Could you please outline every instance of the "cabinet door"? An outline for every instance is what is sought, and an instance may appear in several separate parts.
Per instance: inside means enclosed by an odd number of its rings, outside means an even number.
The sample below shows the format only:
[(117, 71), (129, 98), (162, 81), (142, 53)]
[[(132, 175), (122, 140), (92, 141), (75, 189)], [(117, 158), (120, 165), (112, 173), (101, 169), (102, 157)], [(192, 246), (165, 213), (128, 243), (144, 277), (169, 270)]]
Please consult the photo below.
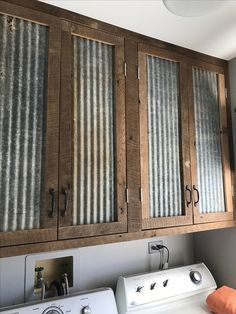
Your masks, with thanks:
[(194, 210), (194, 222), (196, 223), (217, 221), (232, 220), (233, 216), (232, 190), (231, 177), (231, 171), (229, 154), (227, 116), (225, 89), (224, 69), (215, 66), (211, 66), (202, 63), (191, 68), (193, 85), (193, 93), (191, 101), (193, 107), (191, 111), (195, 115), (191, 117), (192, 151), (193, 200)]
[(99, 31), (80, 26), (70, 24), (65, 22), (62, 40), (62, 61), (61, 120), (60, 151), (61, 156), (60, 165), (60, 222), (59, 239), (127, 232), (127, 215), (125, 199), (126, 174), (125, 131), (125, 106), (124, 75), (123, 71), (124, 63), (124, 39)]
[(142, 228), (145, 229), (192, 224), (192, 219), (191, 184), (190, 163), (189, 143), (188, 136), (188, 101), (186, 88), (187, 76), (187, 70), (186, 65), (178, 54), (144, 45), (139, 45), (139, 54), (140, 82), (139, 90), (140, 104), (140, 121), (141, 167), (142, 205)]
[(0, 246), (47, 241), (56, 239), (57, 235), (56, 222), (57, 224), (56, 201), (58, 185), (58, 158), (59, 118), (58, 101), (60, 57), (60, 21), (46, 14), (40, 13), (3, 2), (0, 3), (0, 135)]

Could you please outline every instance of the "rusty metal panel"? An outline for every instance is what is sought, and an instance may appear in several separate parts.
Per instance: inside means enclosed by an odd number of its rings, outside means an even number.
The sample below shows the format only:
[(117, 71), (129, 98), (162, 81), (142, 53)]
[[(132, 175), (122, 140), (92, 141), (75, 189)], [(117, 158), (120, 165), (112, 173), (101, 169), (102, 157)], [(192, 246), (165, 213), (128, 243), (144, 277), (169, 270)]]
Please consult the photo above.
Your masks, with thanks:
[(115, 158), (114, 145), (114, 47), (108, 44), (84, 38), (73, 36), (73, 82), (74, 126), (73, 130), (74, 138), (73, 179), (73, 224), (78, 225), (111, 222), (115, 220), (114, 208), (115, 194), (114, 177), (115, 179), (114, 166), (114, 158)]
[(221, 152), (220, 133), (220, 118), (218, 98), (218, 87), (217, 74), (203, 69), (193, 68), (193, 75), (194, 99), (195, 122), (196, 142), (197, 167), (198, 185), (200, 194), (199, 207), (200, 213), (213, 213), (225, 211), (223, 176), (223, 168)]
[(0, 231), (10, 231), (40, 228), (40, 213), (42, 209), (42, 195), (44, 186), (43, 173), (44, 147), (46, 107), (48, 40), (48, 28), (44, 26), (21, 19), (5, 15), (0, 15)]
[(150, 217), (158, 217), (181, 216), (182, 212), (181, 172), (180, 161), (180, 151), (181, 143), (179, 139), (180, 137), (179, 97), (179, 64), (175, 62), (152, 56), (147, 56), (147, 79), (148, 113), (148, 135), (149, 157), (149, 188), (150, 210)]

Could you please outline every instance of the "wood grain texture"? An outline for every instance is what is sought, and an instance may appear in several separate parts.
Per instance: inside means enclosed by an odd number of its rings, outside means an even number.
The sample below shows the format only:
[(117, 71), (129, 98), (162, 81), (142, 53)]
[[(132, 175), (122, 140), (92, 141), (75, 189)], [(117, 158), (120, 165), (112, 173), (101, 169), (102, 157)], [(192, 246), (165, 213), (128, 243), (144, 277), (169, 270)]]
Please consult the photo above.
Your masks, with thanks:
[[(59, 167), (59, 211), (58, 213), (59, 217), (58, 221), (59, 225), (58, 227), (67, 226), (72, 224), (72, 197), (71, 193), (72, 189), (71, 182), (72, 184), (72, 151), (73, 147), (72, 134), (73, 123), (72, 114), (73, 107), (72, 102), (72, 88), (71, 84), (72, 68), (71, 70), (72, 64), (71, 58), (72, 54), (72, 42), (70, 32), (62, 31), (61, 59), (61, 77), (60, 100), (60, 144)], [(65, 196), (62, 192), (65, 190), (69, 191), (68, 209), (65, 215)], [(63, 22), (62, 28), (64, 29), (67, 24)]]
[(182, 193), (183, 193), (182, 197), (183, 201), (183, 214), (186, 216), (189, 223), (193, 223), (193, 207), (192, 203), (189, 204), (191, 197), (189, 194), (188, 188), (192, 189), (191, 188), (192, 181), (191, 174), (191, 161), (190, 148), (189, 125), (189, 109), (188, 100), (189, 102), (188, 93), (188, 89), (187, 89), (189, 77), (188, 76), (188, 64), (185, 60), (185, 62), (180, 62), (180, 96), (179, 103), (180, 107), (181, 129), (180, 127), (181, 139), (181, 151), (182, 161), (181, 165), (182, 175)]
[(140, 143), (139, 130), (139, 110), (138, 87), (137, 69), (138, 65), (138, 56), (137, 49), (138, 51), (137, 43), (132, 40), (125, 40), (125, 58), (127, 66), (126, 87), (126, 117), (127, 139), (127, 184), (129, 191), (128, 216), (128, 232), (140, 231), (142, 223), (140, 195), (141, 182), (140, 173), (140, 156), (139, 147)]
[(116, 234), (117, 233), (127, 232), (127, 224), (122, 221), (120, 222), (103, 223), (86, 225), (75, 226), (65, 227), (61, 227), (59, 231), (59, 237), (58, 237), (60, 240), (65, 239), (70, 239), (82, 237), (82, 238), (87, 237), (92, 237), (100, 235)]
[(186, 57), (174, 51), (166, 49), (167, 48), (162, 48), (154, 46), (152, 46), (148, 44), (139, 43), (138, 46), (139, 53), (140, 52), (150, 55), (175, 62), (185, 62), (189, 59), (186, 59)]
[(232, 124), (231, 107), (230, 92), (229, 73), (228, 64), (224, 67), (225, 71), (225, 85), (227, 89), (228, 96), (226, 99), (227, 120), (228, 129), (229, 147), (230, 166), (231, 172), (231, 178), (232, 188), (233, 200), (234, 218), (235, 220), (236, 202), (236, 197), (235, 199), (236, 191), (235, 186), (236, 178), (235, 165), (233, 147), (233, 137)]
[[(116, 156), (115, 160), (116, 174), (115, 180), (116, 188), (116, 206), (115, 204), (117, 222), (121, 223), (120, 229), (127, 232), (127, 205), (125, 197), (126, 181), (126, 173), (127, 169), (126, 160), (126, 125), (125, 96), (125, 86), (124, 63), (124, 39), (120, 38), (111, 39), (115, 49), (115, 106), (114, 110), (115, 122), (115, 130)], [(118, 226), (115, 230), (119, 230)]]
[(28, 230), (21, 231), (9, 232), (7, 232), (1, 233), (0, 238), (0, 247), (4, 247), (8, 246), (24, 244), (35, 243), (40, 242), (55, 241), (57, 238), (57, 232), (55, 228), (50, 228), (46, 229)]
[(163, 217), (153, 218), (144, 218), (142, 222), (142, 228), (143, 230), (148, 229), (155, 229), (171, 227), (176, 227), (186, 225), (191, 225), (192, 221), (192, 214), (191, 216), (187, 215), (182, 215), (184, 216)]
[(141, 178), (142, 200), (142, 219), (147, 219), (150, 217), (149, 204), (149, 166), (148, 159), (149, 161), (148, 155), (149, 157), (148, 148), (148, 108), (147, 85), (147, 77), (146, 73), (147, 71), (146, 66), (147, 68), (146, 61), (146, 54), (142, 51), (138, 53), (139, 59), (140, 76), (139, 85), (139, 98), (140, 106), (139, 104), (140, 111), (139, 109), (140, 114), (139, 118), (140, 124), (140, 150)]
[(229, 212), (233, 212), (233, 205), (232, 194), (233, 196), (231, 177), (231, 168), (229, 150), (228, 128), (227, 109), (225, 90), (225, 80), (224, 75), (220, 74), (218, 76), (218, 89), (219, 93), (218, 97), (220, 112), (220, 118), (221, 140), (221, 149), (222, 153), (223, 171), (224, 184), (225, 198), (226, 211)]
[(38, 243), (23, 245), (8, 247), (0, 247), (0, 258), (4, 257), (35, 253), (41, 252), (45, 252), (68, 249), (105, 244), (136, 240), (147, 238), (153, 238), (165, 236), (169, 235), (173, 235), (199, 232), (224, 228), (236, 228), (236, 223), (233, 221), (222, 222), (201, 224), (196, 225), (182, 226), (174, 228), (166, 228), (136, 232), (125, 233), (113, 235), (101, 236), (86, 238), (75, 239), (58, 241), (54, 241), (42, 243)]
[[(193, 83), (192, 67), (191, 62), (190, 62), (187, 68), (187, 75), (188, 79), (186, 83), (186, 89), (188, 90), (188, 94), (189, 116), (189, 129), (190, 149), (191, 171), (191, 178), (192, 182), (191, 189), (193, 193), (192, 187), (193, 185), (197, 186), (197, 169), (196, 150), (195, 145), (196, 141), (195, 128), (194, 105)], [(194, 194), (193, 197), (193, 204), (192, 202), (193, 210), (193, 219), (194, 223), (197, 223), (197, 217), (199, 217), (199, 206), (198, 202), (195, 206), (193, 206), (194, 202)]]
[[(225, 78), (225, 86), (227, 90), (226, 104), (227, 118), (228, 132), (230, 147), (229, 145), (230, 156), (231, 174), (233, 177), (235, 174), (235, 164), (234, 160), (233, 143), (233, 135), (232, 124), (231, 105), (231, 96), (230, 98), (231, 92), (231, 88), (229, 80), (229, 72), (228, 63), (227, 63), (224, 68)], [(235, 182), (235, 178), (231, 181)]]
[(71, 24), (71, 35), (73, 35), (88, 39), (93, 40), (99, 41), (106, 44), (115, 46), (124, 45), (124, 39), (121, 37), (120, 37), (104, 32), (91, 28), (84, 26), (73, 24)]
[(232, 211), (228, 211), (228, 212), (209, 213), (203, 213), (205, 214), (198, 213), (195, 215), (194, 220), (196, 224), (207, 223), (212, 222), (216, 222), (231, 221), (234, 219), (234, 215)]
[(56, 209), (54, 210), (53, 217), (50, 215), (51, 211), (51, 201), (52, 203), (50, 192), (49, 194), (50, 189), (54, 189), (56, 192), (56, 199), (58, 196), (58, 167), (59, 145), (59, 100), (60, 78), (60, 74), (58, 70), (60, 67), (60, 58), (61, 36), (61, 29), (51, 25), (49, 35), (49, 51), (48, 74), (47, 111), (46, 138), (46, 146), (45, 173), (45, 192), (47, 201), (46, 202), (46, 209), (43, 213), (43, 227), (50, 228), (56, 228), (57, 220), (57, 213)]
[(188, 62), (193, 66), (191, 67), (196, 67), (200, 69), (207, 69), (209, 71), (224, 75), (224, 66), (219, 64), (211, 64), (211, 63), (200, 60), (193, 58), (189, 57), (191, 58), (188, 58)]

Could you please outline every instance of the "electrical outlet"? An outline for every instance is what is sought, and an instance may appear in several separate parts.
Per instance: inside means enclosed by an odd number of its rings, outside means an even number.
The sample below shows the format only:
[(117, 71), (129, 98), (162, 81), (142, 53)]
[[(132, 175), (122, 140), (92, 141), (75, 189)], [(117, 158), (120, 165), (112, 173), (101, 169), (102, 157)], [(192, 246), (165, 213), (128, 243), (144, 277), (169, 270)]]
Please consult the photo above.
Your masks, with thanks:
[(160, 253), (158, 254), (162, 253), (163, 249), (159, 250), (156, 250), (151, 247), (158, 245), (163, 245), (163, 241), (161, 240), (159, 240), (157, 241), (148, 242), (148, 252), (149, 254)]
[[(153, 241), (148, 243), (148, 251), (150, 258), (150, 271), (155, 271), (160, 270), (163, 264), (164, 254), (164, 249), (156, 250), (151, 248), (154, 246), (159, 245), (163, 245), (163, 241), (161, 240), (157, 240), (159, 241)], [(157, 253), (159, 254), (154, 254)]]

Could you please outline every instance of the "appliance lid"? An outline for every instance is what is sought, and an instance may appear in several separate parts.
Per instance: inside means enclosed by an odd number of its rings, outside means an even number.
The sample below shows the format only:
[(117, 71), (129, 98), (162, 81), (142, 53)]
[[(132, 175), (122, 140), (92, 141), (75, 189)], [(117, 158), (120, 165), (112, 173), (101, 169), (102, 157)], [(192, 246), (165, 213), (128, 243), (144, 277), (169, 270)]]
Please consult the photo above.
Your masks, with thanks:
[(202, 294), (189, 297), (189, 298), (176, 301), (169, 303), (163, 304), (157, 307), (150, 305), (151, 306), (144, 309), (138, 309), (130, 312), (130, 314), (184, 314), (212, 314), (208, 309), (206, 303), (206, 299), (208, 295), (211, 291), (207, 293), (202, 293)]

